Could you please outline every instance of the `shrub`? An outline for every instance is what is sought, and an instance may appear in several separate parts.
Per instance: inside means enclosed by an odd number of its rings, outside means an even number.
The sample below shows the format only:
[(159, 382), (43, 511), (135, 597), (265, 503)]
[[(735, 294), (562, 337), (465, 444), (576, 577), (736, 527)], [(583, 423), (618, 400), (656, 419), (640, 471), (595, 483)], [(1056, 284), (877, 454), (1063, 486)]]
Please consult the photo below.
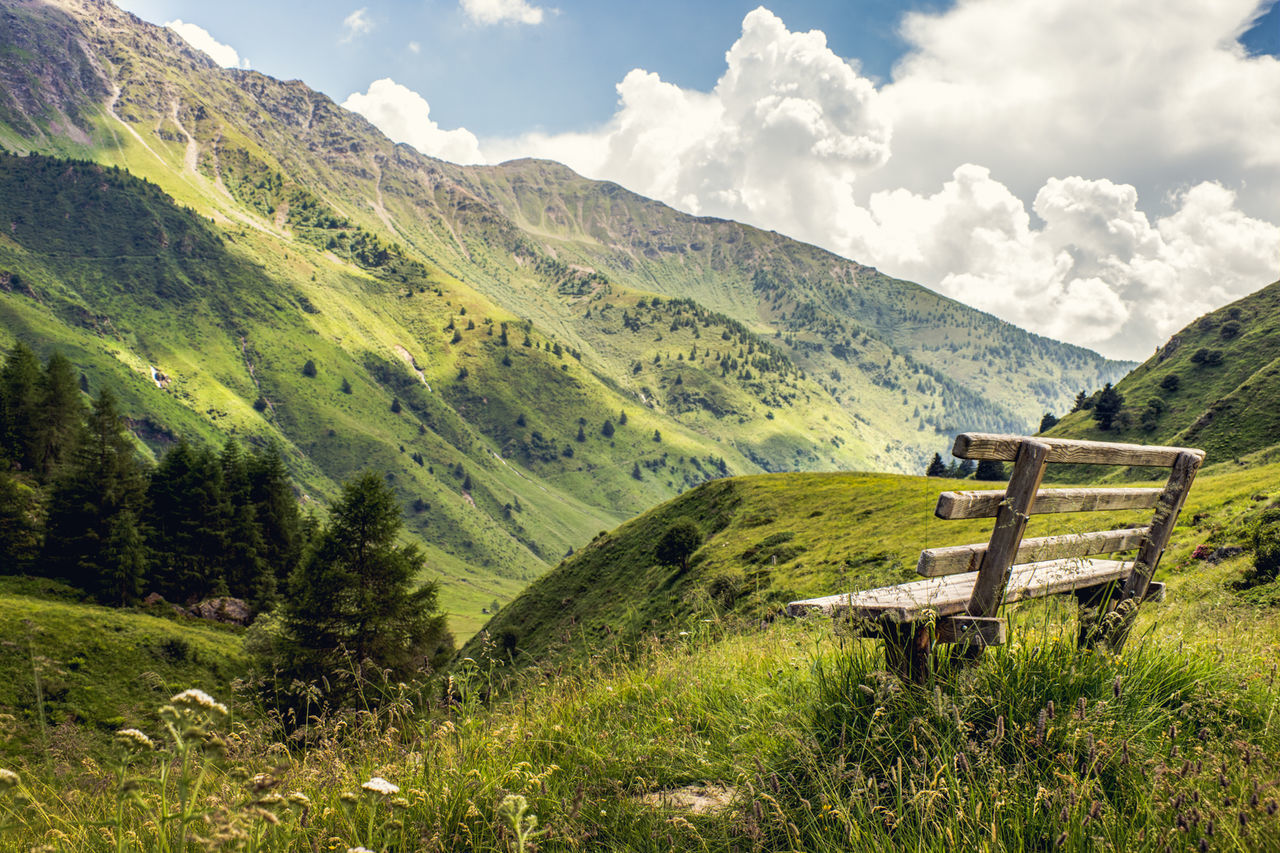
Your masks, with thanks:
[(305, 363), (302, 369), (302, 374), (309, 378), (314, 378), (317, 374), (317, 370), (315, 362), (309, 358)]
[(1271, 582), (1280, 577), (1280, 505), (1273, 505), (1264, 510), (1258, 517), (1251, 534), (1251, 543), (1254, 553), (1254, 565), (1245, 579), (1246, 583), (1251, 586)]
[(655, 558), (664, 565), (677, 565), (687, 570), (689, 558), (702, 545), (702, 534), (698, 527), (690, 518), (678, 518), (670, 524), (659, 539), (655, 549)]
[(1175, 374), (1169, 374), (1162, 379), (1159, 386), (1164, 390), (1170, 392), (1176, 392), (1180, 386), (1180, 377)]

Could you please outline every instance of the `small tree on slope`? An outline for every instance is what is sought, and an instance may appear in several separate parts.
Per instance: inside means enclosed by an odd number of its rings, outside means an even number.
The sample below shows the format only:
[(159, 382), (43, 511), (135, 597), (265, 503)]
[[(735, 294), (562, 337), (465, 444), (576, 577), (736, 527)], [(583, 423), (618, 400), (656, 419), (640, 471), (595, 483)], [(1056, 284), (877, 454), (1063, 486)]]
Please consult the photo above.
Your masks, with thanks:
[(329, 698), (340, 702), (349, 697), (338, 686), (333, 674), (350, 668), (350, 661), (389, 670), (393, 680), (405, 680), (439, 665), (452, 652), (453, 642), (443, 615), (437, 611), (437, 589), (433, 582), (414, 588), (413, 583), (422, 568), (423, 558), (416, 546), (395, 543), (401, 527), (401, 511), (393, 492), (376, 474), (368, 473), (345, 485), (341, 496), (311, 551), (291, 577), (289, 598), (284, 608), (285, 644), (291, 659), (277, 662), (289, 675), (307, 682), (327, 678), (334, 691)]

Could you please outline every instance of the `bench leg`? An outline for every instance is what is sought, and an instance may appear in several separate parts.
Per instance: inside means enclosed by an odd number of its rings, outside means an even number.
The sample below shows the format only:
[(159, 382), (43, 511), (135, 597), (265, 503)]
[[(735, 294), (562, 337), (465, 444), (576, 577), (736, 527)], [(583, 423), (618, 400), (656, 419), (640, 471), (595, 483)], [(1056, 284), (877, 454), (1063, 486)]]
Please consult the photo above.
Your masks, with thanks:
[(1114, 606), (1120, 593), (1119, 585), (1115, 581), (1076, 590), (1075, 595), (1078, 607), (1078, 625), (1077, 648), (1096, 648), (1105, 645), (1107, 637), (1103, 625), (1104, 618)]
[(930, 624), (923, 622), (906, 623), (882, 625), (881, 631), (884, 638), (887, 669), (905, 681), (918, 684), (924, 684), (932, 667), (932, 650), (933, 640)]

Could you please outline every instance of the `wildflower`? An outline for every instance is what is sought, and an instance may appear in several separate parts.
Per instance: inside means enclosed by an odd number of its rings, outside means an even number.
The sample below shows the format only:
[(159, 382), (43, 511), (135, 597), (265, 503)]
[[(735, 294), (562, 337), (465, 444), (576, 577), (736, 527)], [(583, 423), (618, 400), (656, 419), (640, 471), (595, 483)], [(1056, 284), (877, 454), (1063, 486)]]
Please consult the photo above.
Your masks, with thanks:
[(398, 786), (379, 776), (375, 776), (361, 785), (364, 790), (379, 794), (383, 796), (390, 796), (399, 793), (400, 790)]
[(347, 853), (375, 853), (371, 850), (362, 846), (358, 846), (356, 847), (351, 847), (347, 848)]
[(8, 769), (0, 768), (0, 790), (11, 788), (19, 784), (20, 778), (18, 774)]
[(223, 717), (228, 714), (228, 709), (224, 704), (217, 702), (207, 693), (197, 688), (190, 688), (174, 696), (169, 700), (172, 705), (181, 708), (211, 712)]
[(115, 734), (115, 738), (130, 748), (141, 750), (150, 750), (154, 748), (154, 743), (146, 734), (135, 728), (128, 728), (119, 730)]

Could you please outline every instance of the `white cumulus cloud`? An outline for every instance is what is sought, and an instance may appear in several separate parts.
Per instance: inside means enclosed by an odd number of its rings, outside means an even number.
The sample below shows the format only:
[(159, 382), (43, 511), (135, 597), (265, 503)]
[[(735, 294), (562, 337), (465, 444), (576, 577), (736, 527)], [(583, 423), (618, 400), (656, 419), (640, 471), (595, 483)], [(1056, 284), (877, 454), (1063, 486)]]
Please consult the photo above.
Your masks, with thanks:
[[(794, 32), (763, 6), (746, 15), (721, 77), (710, 91), (682, 88), (645, 69), (633, 69), (617, 84), (618, 106), (610, 119), (592, 131), (477, 141), (466, 129), (443, 130), (429, 118), (426, 100), (386, 79), (346, 101), (393, 138), (445, 159), (482, 163), (532, 155), (558, 160), (589, 176), (613, 181), (692, 213), (733, 218), (788, 234), (928, 286), (1042, 334), (1094, 347), (1113, 357), (1141, 358), (1193, 317), (1280, 278), (1280, 60), (1248, 56), (1234, 39), (1258, 14), (1258, 0), (1172, 0), (1157, 10), (1144, 0), (961, 0), (944, 13), (908, 15), (901, 27), (910, 49), (879, 88), (831, 49), (822, 31)], [(462, 0), (467, 13), (492, 23), (530, 8), (521, 0)]]
[(424, 154), (459, 163), (484, 163), (477, 138), (464, 128), (443, 131), (436, 122), (430, 118), (428, 102), (418, 94), (389, 78), (382, 78), (371, 83), (366, 93), (352, 93), (341, 105), (363, 116), (394, 141), (410, 144)]
[(544, 9), (531, 5), (525, 0), (460, 0), (460, 7), (470, 19), (479, 24), (488, 25), (503, 23), (517, 23), (531, 25), (541, 24), (544, 17)]
[(250, 66), (249, 59), (241, 58), (234, 48), (218, 41), (206, 30), (198, 25), (178, 19), (167, 22), (163, 25), (178, 33), (187, 43), (196, 49), (202, 51), (222, 67), (248, 69)]
[(375, 27), (374, 23), (367, 15), (367, 7), (362, 7), (350, 13), (342, 22), (343, 32), (340, 42), (345, 43), (349, 42), (360, 36), (365, 35), (373, 31)]
[(1199, 314), (1280, 278), (1280, 87), (1280, 62), (1271, 57), (1248, 57), (1234, 39), (1257, 16), (1258, 0), (1175, 0), (1157, 10), (1142, 0), (962, 0), (945, 13), (908, 15), (901, 28), (910, 50), (879, 89), (830, 49), (822, 32), (795, 33), (763, 6), (748, 14), (717, 85), (709, 92), (680, 88), (641, 68), (618, 83), (619, 106), (611, 119), (594, 131), (485, 141), (481, 148), (491, 161), (530, 155), (559, 160), (592, 177), (608, 179), (694, 213), (731, 217), (777, 230), (922, 283), (1038, 332), (1090, 346), (1117, 357), (1144, 357), (1169, 334)]

